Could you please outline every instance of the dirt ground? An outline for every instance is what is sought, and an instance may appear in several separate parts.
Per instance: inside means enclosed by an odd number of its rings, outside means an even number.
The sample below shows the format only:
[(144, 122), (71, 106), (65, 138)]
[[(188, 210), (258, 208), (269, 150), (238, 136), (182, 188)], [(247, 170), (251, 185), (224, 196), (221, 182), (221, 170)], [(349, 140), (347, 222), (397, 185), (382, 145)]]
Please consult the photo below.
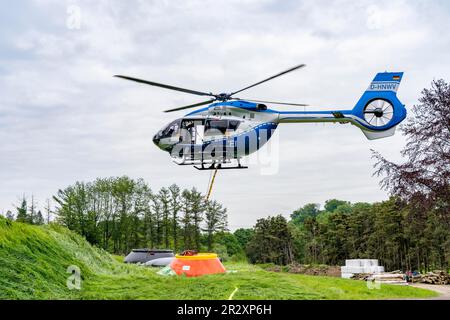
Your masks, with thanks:
[(432, 285), (428, 284), (414, 283), (415, 284), (411, 284), (411, 286), (430, 290), (437, 292), (440, 294), (438, 297), (430, 298), (433, 300), (450, 300), (450, 285)]
[(341, 277), (341, 268), (338, 266), (316, 265), (302, 265), (294, 263), (284, 267), (278, 266), (272, 266), (265, 268), (267, 271), (278, 272), (285, 272), (297, 274), (301, 274), (318, 276)]

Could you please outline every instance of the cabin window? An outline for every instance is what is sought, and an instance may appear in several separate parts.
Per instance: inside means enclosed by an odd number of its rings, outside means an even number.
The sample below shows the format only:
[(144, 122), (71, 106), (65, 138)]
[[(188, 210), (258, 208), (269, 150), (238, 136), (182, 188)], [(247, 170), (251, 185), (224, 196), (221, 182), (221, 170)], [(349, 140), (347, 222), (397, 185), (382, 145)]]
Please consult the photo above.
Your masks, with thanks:
[(205, 127), (205, 131), (213, 130), (217, 131), (216, 130), (220, 131), (224, 135), (228, 127), (228, 120), (208, 120), (206, 123)]
[(240, 124), (240, 121), (235, 120), (231, 120), (230, 119), (228, 128), (231, 130), (236, 131)]
[[(215, 132), (219, 131), (221, 134), (225, 134), (227, 130), (229, 130), (236, 131), (240, 124), (240, 121), (236, 120), (207, 120), (205, 126), (205, 130), (206, 132), (214, 130)], [(214, 131), (210, 133), (214, 134)]]
[(262, 104), (258, 104), (257, 108), (260, 110), (267, 110), (268, 109), (266, 105)]

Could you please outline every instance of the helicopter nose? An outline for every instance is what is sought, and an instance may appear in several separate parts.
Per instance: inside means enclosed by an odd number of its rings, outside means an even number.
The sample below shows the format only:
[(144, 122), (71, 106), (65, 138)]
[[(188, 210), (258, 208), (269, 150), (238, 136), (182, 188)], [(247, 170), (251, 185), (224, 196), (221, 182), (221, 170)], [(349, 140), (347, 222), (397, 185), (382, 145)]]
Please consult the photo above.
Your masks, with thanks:
[(153, 143), (157, 146), (159, 146), (160, 139), (159, 139), (158, 135), (155, 135), (153, 138)]

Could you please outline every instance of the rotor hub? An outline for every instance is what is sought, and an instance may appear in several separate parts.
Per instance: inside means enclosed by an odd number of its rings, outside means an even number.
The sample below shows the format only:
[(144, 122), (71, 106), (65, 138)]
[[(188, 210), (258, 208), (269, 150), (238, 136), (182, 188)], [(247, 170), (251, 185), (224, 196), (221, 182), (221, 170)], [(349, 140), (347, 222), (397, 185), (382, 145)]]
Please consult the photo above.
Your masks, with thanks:
[(379, 108), (378, 108), (374, 110), (374, 115), (379, 118), (383, 117), (384, 111), (383, 113), (383, 109)]
[(220, 93), (222, 94), (218, 94), (216, 97), (217, 100), (222, 101), (226, 101), (231, 99), (231, 95), (226, 93)]

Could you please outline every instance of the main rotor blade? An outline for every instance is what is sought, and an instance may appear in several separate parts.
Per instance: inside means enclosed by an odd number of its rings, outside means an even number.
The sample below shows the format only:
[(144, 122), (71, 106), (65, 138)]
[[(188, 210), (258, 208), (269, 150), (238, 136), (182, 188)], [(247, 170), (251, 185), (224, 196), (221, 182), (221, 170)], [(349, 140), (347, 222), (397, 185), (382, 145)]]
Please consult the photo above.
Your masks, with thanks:
[(289, 103), (285, 102), (281, 102), (267, 101), (250, 99), (232, 98), (233, 100), (244, 101), (255, 102), (260, 103), (277, 104), (281, 105), (298, 106), (303, 107), (310, 106), (307, 104)]
[(305, 64), (301, 64), (287, 70), (270, 77), (266, 79), (249, 86), (242, 89), (238, 91), (231, 93), (230, 96), (231, 96), (238, 93), (256, 86), (271, 80), (296, 70), (302, 68), (306, 66)]
[(113, 76), (116, 77), (121, 78), (123, 79), (154, 86), (161, 87), (167, 89), (178, 91), (191, 94), (202, 96), (215, 96), (215, 95), (211, 93), (207, 93), (193, 90), (182, 88), (164, 84), (154, 82), (140, 79), (126, 76), (118, 75)]
[(210, 100), (194, 104), (186, 106), (176, 108), (167, 110), (163, 112), (169, 113), (170, 112), (172, 112), (187, 109), (196, 107), (212, 103), (216, 101), (216, 99), (211, 99), (213, 100)]

